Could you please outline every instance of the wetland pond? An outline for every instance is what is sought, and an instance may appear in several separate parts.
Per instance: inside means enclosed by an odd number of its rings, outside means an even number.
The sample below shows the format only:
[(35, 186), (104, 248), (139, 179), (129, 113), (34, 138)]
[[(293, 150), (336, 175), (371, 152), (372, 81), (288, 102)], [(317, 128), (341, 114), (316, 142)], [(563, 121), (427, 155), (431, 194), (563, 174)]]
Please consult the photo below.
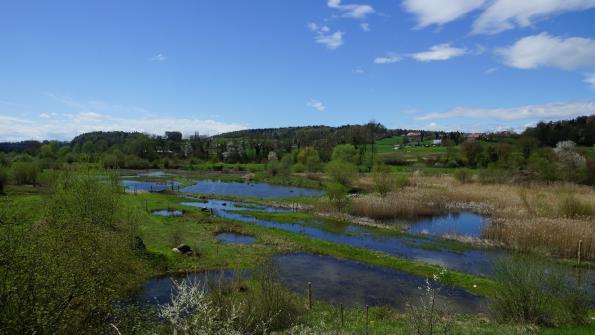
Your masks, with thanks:
[(127, 192), (134, 192), (138, 191), (151, 192), (158, 192), (166, 190), (173, 189), (181, 183), (169, 180), (157, 181), (150, 181), (128, 180), (123, 180), (120, 184), (125, 187)]
[[(312, 282), (313, 299), (335, 304), (343, 303), (346, 307), (356, 307), (388, 305), (400, 310), (405, 310), (408, 303), (417, 303), (424, 294), (425, 278), (393, 270), (349, 260), (342, 260), (329, 256), (298, 253), (274, 256), (279, 281), (290, 290), (305, 295), (307, 291), (307, 283)], [(207, 288), (222, 282), (230, 282), (235, 278), (246, 277), (246, 272), (221, 271), (207, 273), (201, 272), (184, 275), (167, 276), (155, 278), (147, 282), (136, 296), (134, 300), (140, 303), (151, 304), (162, 304), (171, 302), (171, 295), (175, 290), (174, 280), (178, 282), (184, 279), (205, 284)], [(469, 293), (462, 289), (450, 286), (442, 286), (437, 297), (439, 303), (451, 311), (461, 313), (476, 313), (486, 311), (485, 299)]]
[(213, 209), (214, 213), (219, 217), (241, 221), (266, 227), (279, 229), (339, 244), (343, 244), (388, 254), (445, 267), (449, 269), (464, 272), (480, 275), (488, 275), (492, 273), (492, 263), (501, 252), (494, 250), (482, 250), (467, 248), (452, 250), (450, 243), (436, 238), (410, 235), (392, 234), (363, 226), (345, 223), (340, 224), (320, 221), (282, 222), (260, 219), (251, 215), (252, 212), (257, 217), (258, 212), (273, 213), (286, 213), (290, 210), (267, 207), (257, 210), (246, 204), (224, 200), (211, 199), (204, 202), (183, 202), (182, 205)]
[(225, 182), (218, 180), (203, 180), (181, 189), (180, 192), (209, 194), (214, 195), (237, 196), (261, 198), (284, 198), (291, 197), (314, 196), (319, 196), (325, 193), (319, 190), (305, 188), (274, 185), (266, 183), (238, 182)]

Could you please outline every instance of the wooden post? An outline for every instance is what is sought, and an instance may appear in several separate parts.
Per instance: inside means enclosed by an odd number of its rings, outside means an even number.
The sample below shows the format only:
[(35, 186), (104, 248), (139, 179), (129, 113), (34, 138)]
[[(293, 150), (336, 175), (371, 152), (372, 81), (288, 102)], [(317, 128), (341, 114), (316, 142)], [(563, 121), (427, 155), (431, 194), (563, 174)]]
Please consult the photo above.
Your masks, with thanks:
[(342, 302), (340, 305), (340, 311), (341, 325), (342, 329), (344, 326), (344, 310)]
[(369, 316), (369, 307), (370, 306), (366, 305), (366, 309), (365, 322), (365, 334), (368, 334), (368, 330)]
[(582, 240), (579, 240), (578, 243), (577, 260), (578, 265), (582, 264), (581, 263), (581, 254), (582, 244)]
[(310, 282), (308, 282), (308, 306), (311, 311), (312, 308), (312, 283)]

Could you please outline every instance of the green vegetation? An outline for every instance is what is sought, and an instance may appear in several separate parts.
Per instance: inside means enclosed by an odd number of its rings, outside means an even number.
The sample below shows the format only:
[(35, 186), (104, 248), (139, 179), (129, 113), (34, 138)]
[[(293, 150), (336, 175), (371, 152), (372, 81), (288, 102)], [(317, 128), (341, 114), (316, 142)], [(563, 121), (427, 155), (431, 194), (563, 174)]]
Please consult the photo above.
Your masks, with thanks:
[(588, 314), (589, 299), (586, 292), (582, 288), (578, 288), (573, 285), (562, 271), (547, 265), (542, 261), (524, 256), (517, 256), (512, 258), (504, 259), (497, 264), (495, 276), (496, 286), (495, 294), (492, 300), (492, 309), (498, 319), (502, 321), (536, 325), (557, 326), (568, 324), (581, 324), (585, 322)]
[[(0, 144), (0, 216), (0, 333), (50, 334), (95, 333), (147, 333), (263, 334), (277, 331), (282, 334), (361, 333), (390, 334), (398, 333), (511, 334), (589, 334), (593, 328), (588, 297), (551, 263), (566, 268), (591, 268), (595, 253), (595, 235), (592, 220), (595, 215), (595, 191), (584, 185), (595, 185), (594, 117), (587, 117), (568, 122), (542, 124), (521, 134), (470, 134), (421, 131), (389, 130), (373, 121), (365, 125), (248, 130), (210, 137), (196, 135), (186, 139), (178, 132), (167, 132), (162, 136), (117, 132), (82, 134), (69, 143), (36, 141)], [(490, 299), (493, 319), (480, 315), (465, 316), (447, 312), (436, 303), (434, 282), (430, 279), (419, 305), (413, 305), (404, 312), (381, 306), (371, 307), (367, 319), (361, 308), (346, 308), (342, 323), (337, 307), (318, 300), (311, 309), (305, 307), (306, 297), (285, 290), (268, 263), (273, 255), (295, 252), (322, 254), (431, 278), (442, 271), (438, 266), (272, 228), (217, 217), (208, 210), (179, 204), (184, 201), (205, 203), (206, 199), (183, 199), (170, 190), (160, 193), (124, 193), (118, 184), (117, 169), (178, 169), (184, 173), (156, 177), (138, 176), (139, 181), (174, 180), (188, 186), (197, 179), (266, 182), (327, 190), (324, 196), (265, 200), (247, 197), (228, 196), (219, 198), (252, 202), (230, 210), (261, 219), (316, 227), (355, 238), (358, 234), (330, 217), (370, 223), (369, 219), (400, 219), (434, 215), (457, 210), (473, 210), (492, 217), (480, 237), (456, 240), (408, 235), (396, 229), (370, 228), (371, 234), (392, 236), (421, 249), (462, 253), (475, 249), (498, 247), (515, 250), (524, 255), (544, 255), (547, 263), (521, 256), (500, 261), (495, 276), (485, 277), (454, 271), (439, 275), (441, 283), (457, 286)], [(153, 309), (119, 303), (150, 277), (169, 273), (223, 269), (248, 270), (252, 275), (205, 291), (191, 283), (181, 284), (172, 304)], [(256, 243), (245, 245), (220, 243), (215, 236), (226, 231), (255, 237)], [(259, 205), (268, 203), (303, 206), (305, 212), (273, 213), (259, 212)], [(183, 210), (182, 216), (163, 217), (150, 214), (158, 209)], [(182, 244), (193, 250), (191, 256), (171, 251)], [(579, 249), (582, 263), (576, 265)]]

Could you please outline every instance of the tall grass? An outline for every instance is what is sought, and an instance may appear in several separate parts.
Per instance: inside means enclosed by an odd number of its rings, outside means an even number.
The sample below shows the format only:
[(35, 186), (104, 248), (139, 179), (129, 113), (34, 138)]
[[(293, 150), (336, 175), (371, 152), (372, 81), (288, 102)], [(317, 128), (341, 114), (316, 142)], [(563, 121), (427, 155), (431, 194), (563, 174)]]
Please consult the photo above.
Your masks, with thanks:
[[(387, 193), (385, 197), (372, 194), (361, 195), (352, 199), (349, 211), (352, 215), (380, 220), (438, 215), (451, 211), (468, 210), (490, 216), (490, 222), (483, 231), (483, 238), (509, 249), (534, 252), (563, 257), (576, 257), (578, 241), (583, 240), (582, 251), (583, 259), (595, 259), (595, 189), (588, 187), (565, 183), (519, 185), (496, 183), (461, 183), (451, 176), (426, 176), (415, 174), (409, 177), (409, 185), (400, 191)], [(373, 190), (368, 180), (362, 178), (357, 185), (368, 186), (367, 190)], [(322, 211), (329, 209), (321, 205), (318, 209)]]

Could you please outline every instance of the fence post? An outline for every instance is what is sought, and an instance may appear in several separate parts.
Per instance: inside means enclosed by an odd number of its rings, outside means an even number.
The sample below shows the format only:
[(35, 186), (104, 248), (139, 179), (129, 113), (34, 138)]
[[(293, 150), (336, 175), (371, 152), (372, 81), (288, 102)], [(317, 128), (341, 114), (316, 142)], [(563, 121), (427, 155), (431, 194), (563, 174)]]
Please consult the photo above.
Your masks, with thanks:
[(365, 322), (365, 334), (367, 335), (368, 333), (369, 314), (369, 307), (370, 306), (366, 305), (366, 309)]
[(342, 302), (340, 305), (340, 311), (341, 325), (342, 329), (344, 326), (344, 310)]
[(582, 244), (582, 240), (579, 240), (578, 243), (577, 261), (578, 265), (582, 264), (581, 263), (581, 254)]
[(308, 282), (308, 306), (311, 311), (312, 308), (312, 283), (310, 282)]

